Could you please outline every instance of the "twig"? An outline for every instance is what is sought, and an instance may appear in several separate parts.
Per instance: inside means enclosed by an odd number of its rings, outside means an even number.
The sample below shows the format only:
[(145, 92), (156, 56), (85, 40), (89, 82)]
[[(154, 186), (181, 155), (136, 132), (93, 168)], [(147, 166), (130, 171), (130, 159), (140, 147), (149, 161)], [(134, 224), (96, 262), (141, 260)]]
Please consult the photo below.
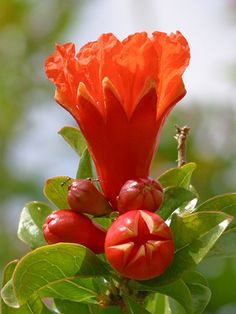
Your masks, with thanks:
[(186, 142), (187, 136), (190, 130), (191, 129), (187, 126), (180, 127), (176, 125), (175, 124), (176, 130), (176, 134), (174, 137), (177, 141), (178, 145), (177, 147), (178, 153), (178, 157), (177, 161), (178, 163), (178, 167), (179, 167), (183, 166), (186, 162)]

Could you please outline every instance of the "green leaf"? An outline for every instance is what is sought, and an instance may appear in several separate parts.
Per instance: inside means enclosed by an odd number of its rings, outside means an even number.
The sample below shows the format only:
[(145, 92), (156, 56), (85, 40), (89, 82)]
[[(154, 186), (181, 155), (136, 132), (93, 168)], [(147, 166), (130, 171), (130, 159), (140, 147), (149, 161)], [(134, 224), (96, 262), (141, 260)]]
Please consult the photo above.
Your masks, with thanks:
[(173, 299), (169, 297), (168, 296), (169, 303), (170, 313), (173, 314), (188, 314), (184, 309), (178, 302)]
[(184, 274), (182, 278), (187, 285), (192, 284), (200, 284), (206, 286), (208, 286), (208, 283), (206, 278), (200, 273), (196, 271), (191, 271), (184, 273)]
[(93, 168), (93, 166), (90, 154), (87, 148), (83, 151), (83, 153), (80, 160), (78, 170), (76, 176), (77, 179), (81, 179), (92, 178), (94, 177)]
[(236, 240), (236, 228), (232, 228), (223, 233), (223, 234), (210, 251), (207, 256), (207, 258), (213, 258), (211, 257), (218, 258), (222, 258), (236, 257), (236, 244), (235, 246)]
[(85, 304), (77, 302), (73, 302), (59, 299), (55, 299), (54, 301), (57, 309), (59, 310), (61, 314), (77, 313), (86, 314), (91, 314), (91, 313), (87, 304)]
[(78, 277), (88, 277), (104, 275), (108, 275), (108, 272), (103, 262), (92, 252), (88, 249), (80, 245), (65, 243), (59, 243), (53, 245), (45, 246), (34, 250), (22, 258), (15, 269), (13, 277), (13, 284), (19, 304), (24, 304), (32, 295), (41, 293), (39, 291), (49, 287), (57, 282), (67, 282), (68, 280), (72, 280)]
[(38, 202), (32, 202), (27, 204), (26, 204), (21, 213), (20, 218), (18, 229), (18, 237), (24, 242), (28, 244), (33, 248), (35, 248), (46, 244), (43, 236), (42, 229), (42, 225), (44, 224), (46, 217), (53, 211), (46, 203)]
[[(111, 218), (101, 217), (93, 217), (93, 221), (94, 221), (99, 224), (106, 229), (108, 229), (112, 222)], [(113, 211), (112, 213), (114, 213)]]
[(129, 296), (127, 295), (123, 297), (126, 305), (127, 313), (128, 314), (150, 314), (150, 312), (146, 310), (143, 306), (138, 303), (136, 303), (138, 302)]
[(93, 314), (121, 314), (121, 311), (118, 306), (109, 306), (104, 308), (96, 305), (88, 305), (90, 312), (88, 313)]
[(194, 271), (190, 271), (190, 272), (185, 273), (183, 277), (184, 282), (186, 283), (191, 293), (193, 302), (193, 314), (198, 314), (202, 313), (209, 302), (210, 301), (211, 293), (210, 289), (208, 287), (208, 283), (206, 279), (203, 275), (198, 272)]
[(234, 218), (229, 227), (232, 228), (236, 226), (236, 193), (227, 193), (229, 194), (225, 194), (218, 196), (212, 198), (199, 205), (195, 210), (199, 212), (204, 211), (220, 211), (225, 213), (234, 217)]
[(165, 273), (158, 278), (159, 283), (168, 281), (172, 281), (181, 277), (181, 275), (187, 271), (191, 270), (204, 258), (211, 248), (222, 234), (227, 227), (230, 222), (230, 218), (227, 218), (219, 224), (204, 234), (195, 239), (190, 243), (177, 251), (175, 255), (172, 263)]
[(151, 313), (166, 314), (169, 306), (168, 301), (168, 297), (162, 294), (156, 293), (155, 293), (148, 296), (145, 301), (146, 305), (146, 309)]
[(48, 310), (44, 304), (36, 297), (35, 296), (29, 299), (28, 302), (21, 306), (18, 304), (12, 284), (12, 276), (17, 264), (17, 261), (12, 261), (6, 266), (4, 271), (3, 274), (3, 288), (1, 292), (1, 296), (3, 297), (3, 299), (1, 298), (1, 303), (0, 307), (1, 311), (2, 314), (47, 314), (52, 313), (54, 312)]
[(18, 262), (18, 260), (16, 260), (9, 262), (5, 267), (5, 268), (3, 272), (2, 285), (4, 286), (12, 277), (12, 275), (16, 266)]
[(58, 177), (53, 177), (47, 180), (44, 186), (43, 192), (44, 194), (48, 199), (50, 201), (60, 209), (68, 209), (69, 207), (67, 200), (68, 186), (72, 183), (73, 179), (70, 178), (65, 176), (56, 176)]
[(87, 145), (85, 140), (80, 130), (77, 128), (70, 126), (65, 126), (58, 132), (65, 140), (74, 150), (79, 156), (81, 156)]
[(55, 304), (57, 308), (60, 312), (62, 314), (81, 314), (121, 314), (121, 312), (118, 307), (114, 306), (110, 306), (103, 308), (97, 305), (93, 305), (75, 302), (68, 301), (57, 299), (55, 299)]
[(110, 281), (103, 277), (94, 277), (93, 280), (93, 284), (94, 288), (99, 294), (99, 296), (103, 296), (107, 294), (108, 290), (114, 289), (110, 282)]
[(188, 163), (181, 167), (171, 169), (162, 174), (158, 179), (161, 184), (164, 188), (172, 186), (176, 186), (188, 189), (190, 188), (190, 184), (191, 178), (193, 172), (196, 168), (196, 164), (194, 163)]
[(94, 177), (93, 165), (91, 157), (89, 152), (87, 148), (87, 144), (80, 130), (77, 128), (69, 126), (65, 126), (58, 132), (74, 150), (80, 157), (80, 161), (77, 173), (76, 178), (90, 178)]
[(49, 309), (42, 303), (43, 304), (43, 308), (42, 309), (41, 314), (58, 314), (58, 312), (56, 312), (51, 309)]
[(154, 291), (171, 297), (181, 304), (188, 314), (192, 313), (192, 299), (191, 294), (188, 287), (184, 282), (183, 280), (179, 280), (170, 284), (161, 286), (155, 286), (151, 285), (151, 286), (147, 284), (149, 282), (142, 282), (140, 283), (135, 287), (139, 290)]
[(93, 285), (93, 281), (92, 278), (76, 278), (73, 280), (67, 279), (65, 280), (56, 282), (44, 287), (39, 290), (38, 295), (42, 298), (49, 297), (61, 299), (68, 300), (76, 302), (97, 303), (96, 301), (97, 293)]
[(165, 286), (163, 286), (158, 288), (157, 291), (158, 292), (173, 298), (174, 299), (180, 304), (181, 304), (188, 314), (192, 313), (192, 299), (191, 294), (188, 287), (182, 280), (179, 280), (173, 283)]
[(10, 307), (17, 308), (19, 307), (19, 305), (15, 295), (13, 286), (12, 281), (12, 279), (10, 279), (4, 286), (1, 291), (1, 295), (4, 302), (4, 303)]
[[(197, 231), (194, 233), (196, 237), (195, 238), (190, 234), (191, 242), (187, 241), (186, 237), (177, 239), (177, 244), (181, 245), (185, 243), (185, 245), (177, 250), (175, 253), (173, 261), (171, 264), (163, 274), (153, 279), (141, 282), (143, 285), (148, 286), (150, 290), (155, 289), (160, 286), (172, 283), (181, 277), (184, 273), (193, 269), (206, 255), (218, 239), (222, 234), (229, 224), (232, 218), (224, 213), (217, 213), (221, 215), (221, 221), (219, 220), (218, 224), (202, 234), (199, 235)], [(136, 287), (137, 283), (133, 281), (130, 281), (130, 285)], [(185, 227), (183, 224), (183, 232), (187, 232)], [(179, 233), (183, 233), (182, 232), (179, 228)], [(182, 219), (186, 219), (185, 215)], [(212, 211), (212, 218), (214, 214)]]
[(19, 306), (13, 290), (13, 288), (12, 290), (10, 284), (12, 281), (12, 275), (16, 266), (18, 261), (16, 260), (7, 264), (3, 272), (3, 276), (1, 294), (1, 312), (4, 313), (8, 311), (11, 313), (11, 309), (8, 309), (8, 307), (13, 305), (16, 307), (18, 307)]
[[(184, 280), (180, 280), (176, 281), (171, 284), (159, 287), (155, 287), (155, 291), (162, 294), (170, 297), (181, 305), (181, 308), (176, 304), (174, 302), (170, 302), (171, 308), (175, 311), (172, 313), (183, 313), (183, 310), (180, 309), (183, 308), (187, 314), (193, 313), (194, 314), (198, 314), (202, 313), (208, 303), (210, 299), (211, 293), (207, 285), (205, 278), (200, 274), (196, 272), (189, 272), (183, 276)], [(155, 306), (156, 301), (156, 307), (162, 306), (162, 310), (151, 311), (151, 313), (164, 313), (164, 310), (165, 304), (160, 304), (154, 299), (160, 295), (154, 295), (153, 304), (149, 302), (148, 309), (150, 310), (151, 306)], [(139, 289), (154, 291), (153, 286), (147, 286), (145, 282), (137, 284), (139, 285), (135, 287)]]
[(196, 195), (190, 191), (181, 187), (176, 186), (178, 187), (169, 187), (165, 189), (164, 190), (164, 199), (161, 207), (157, 212), (158, 216), (159, 215), (165, 220), (178, 208), (184, 205), (185, 205), (196, 197)]
[(200, 212), (194, 213), (189, 215), (181, 216), (173, 214), (170, 227), (171, 227), (173, 233), (173, 237), (176, 251), (180, 249), (194, 241), (194, 240), (207, 233), (207, 232), (223, 222), (230, 217), (224, 213), (220, 212)]
[(192, 296), (193, 308), (193, 314), (202, 314), (210, 300), (211, 296), (211, 292), (209, 288), (204, 285), (200, 284), (188, 284), (188, 287), (190, 291)]

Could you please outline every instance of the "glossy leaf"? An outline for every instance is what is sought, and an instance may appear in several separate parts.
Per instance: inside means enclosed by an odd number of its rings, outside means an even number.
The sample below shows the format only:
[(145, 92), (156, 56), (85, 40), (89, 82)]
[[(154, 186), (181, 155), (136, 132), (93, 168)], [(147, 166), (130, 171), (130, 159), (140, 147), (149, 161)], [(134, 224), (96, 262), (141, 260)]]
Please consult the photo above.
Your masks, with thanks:
[(76, 176), (77, 179), (81, 179), (92, 178), (94, 177), (93, 170), (92, 160), (91, 159), (90, 154), (87, 148), (83, 151), (83, 153), (80, 160), (78, 170)]
[(138, 290), (155, 291), (164, 295), (170, 296), (171, 297), (181, 304), (188, 314), (192, 313), (192, 299), (191, 294), (187, 285), (182, 280), (178, 280), (170, 284), (161, 286), (154, 286), (146, 284), (148, 282), (140, 282), (136, 287)]
[(96, 292), (97, 291), (99, 295), (99, 296), (106, 295), (108, 290), (112, 289), (110, 288), (114, 286), (111, 286), (111, 285), (110, 281), (103, 277), (94, 277), (93, 280), (93, 286)]
[(225, 232), (224, 233), (216, 243), (210, 251), (207, 256), (209, 258), (213, 257), (216, 258), (221, 258), (236, 257), (236, 228), (231, 228), (233, 229), (230, 229)]
[(182, 277), (183, 281), (187, 284), (199, 284), (203, 285), (208, 286), (208, 283), (206, 278), (200, 273), (196, 271), (188, 271), (190, 272), (185, 272), (183, 276)]
[(103, 275), (107, 275), (108, 270), (104, 267), (104, 263), (92, 252), (83, 246), (75, 244), (61, 243), (45, 246), (34, 250), (22, 258), (15, 269), (13, 277), (13, 283), (15, 291), (19, 304), (22, 304), (28, 300), (31, 296), (33, 294), (39, 293), (39, 291), (49, 287), (59, 281), (64, 282), (75, 279), (76, 277), (85, 276), (89, 277)]
[(90, 312), (90, 314), (121, 314), (121, 311), (119, 307), (117, 306), (115, 306), (101, 307), (94, 305), (88, 305)]
[(173, 168), (167, 171), (161, 175), (158, 179), (164, 188), (172, 186), (176, 186), (188, 189), (190, 188), (190, 184), (191, 178), (193, 172), (196, 168), (196, 164), (194, 163), (190, 163), (186, 164), (181, 167)]
[(165, 220), (178, 208), (184, 205), (188, 202), (189, 202), (195, 198), (196, 198), (196, 195), (190, 191), (181, 187), (169, 187), (164, 190), (164, 199), (161, 207), (157, 212), (158, 216), (159, 215)]
[(182, 305), (182, 306), (186, 311), (186, 313), (192, 313), (192, 299), (191, 294), (189, 290), (187, 285), (181, 280), (179, 280), (171, 284), (157, 288), (158, 292), (173, 298), (174, 299), (180, 304)]
[[(108, 229), (108, 228), (110, 225), (112, 221), (112, 219), (111, 218), (101, 217), (93, 217), (93, 221), (97, 222), (99, 224), (106, 229)], [(112, 213), (114, 213), (113, 211)]]
[(46, 218), (53, 210), (45, 203), (39, 202), (32, 202), (27, 204), (26, 204), (21, 213), (20, 218), (18, 229), (18, 237), (24, 242), (31, 246), (31, 248), (35, 248), (46, 244), (43, 235), (42, 230), (42, 226)]
[(55, 310), (50, 309), (50, 311), (43, 303), (43, 310), (42, 308), (41, 314), (58, 314), (58, 312), (53, 311)]
[(4, 297), (5, 303), (1, 297), (1, 304), (0, 309), (2, 314), (45, 314), (54, 313), (48, 309), (47, 308), (36, 296), (31, 297), (24, 305), (20, 306), (19, 305), (16, 298), (13, 288), (11, 279), (14, 271), (17, 264), (17, 261), (13, 261), (8, 264), (5, 268), (4, 272), (3, 273), (3, 282), (2, 280), (3, 288), (0, 295)]
[(14, 260), (14, 261), (9, 262), (5, 267), (3, 271), (2, 282), (2, 286), (4, 286), (12, 277), (12, 275), (18, 262), (18, 260)]
[(193, 308), (193, 314), (202, 314), (210, 300), (211, 296), (211, 292), (209, 288), (207, 286), (200, 284), (189, 284), (188, 287), (190, 291), (192, 296)]
[(205, 234), (216, 226), (220, 224), (225, 220), (230, 217), (224, 213), (218, 212), (200, 212), (198, 213), (194, 213), (189, 215), (181, 216), (174, 214), (172, 217), (171, 225), (170, 226), (172, 230), (174, 239), (175, 251), (177, 251), (192, 242), (196, 239)]
[(167, 314), (167, 310), (169, 306), (168, 301), (168, 297), (162, 294), (157, 293), (153, 293), (148, 296), (145, 301), (146, 305), (146, 309), (151, 313), (166, 314)]
[(158, 278), (159, 283), (168, 281), (172, 281), (176, 279), (181, 277), (184, 272), (193, 269), (206, 255), (217, 240), (222, 234), (228, 225), (230, 220), (226, 219), (220, 224), (215, 227), (208, 232), (196, 239), (195, 239), (190, 243), (176, 252), (174, 259), (171, 265), (167, 270), (166, 273)]
[(10, 307), (17, 308), (19, 307), (19, 304), (15, 295), (13, 286), (12, 281), (12, 279), (10, 279), (4, 286), (1, 291), (1, 295), (4, 302), (4, 303)]
[(173, 314), (188, 314), (180, 304), (181, 303), (179, 303), (175, 300), (169, 297), (168, 296), (169, 305), (170, 313)]
[(44, 186), (44, 191), (43, 189), (44, 194), (48, 199), (50, 201), (60, 209), (65, 209), (69, 208), (67, 201), (68, 186), (72, 183), (72, 179), (68, 177), (64, 176), (56, 176), (58, 177), (53, 177), (47, 180)]
[(61, 314), (71, 314), (69, 313), (82, 314), (121, 314), (121, 312), (118, 307), (114, 306), (110, 306), (103, 308), (102, 307), (89, 304), (67, 301), (58, 299), (55, 299), (55, 304), (58, 310), (59, 310)]
[(196, 211), (200, 212), (201, 211), (220, 211), (225, 213), (234, 217), (234, 218), (229, 227), (232, 228), (236, 226), (236, 193), (230, 193), (228, 194), (224, 194), (210, 199), (199, 205), (196, 209)]
[(124, 296), (124, 300), (126, 304), (126, 306), (127, 314), (150, 314), (150, 312), (148, 311), (141, 305), (135, 300), (129, 296)]
[(76, 302), (97, 303), (96, 301), (97, 293), (94, 288), (92, 278), (76, 278), (72, 280), (68, 279), (65, 280), (52, 283), (48, 286), (46, 286), (39, 291), (38, 295), (42, 298), (49, 297), (63, 299), (72, 301)]
[(210, 301), (211, 293), (210, 289), (208, 288), (208, 284), (206, 278), (200, 273), (195, 271), (191, 271), (184, 274), (183, 279), (186, 284), (188, 287), (192, 296), (193, 304), (193, 314), (198, 314), (202, 313), (209, 302)]
[(58, 132), (65, 140), (74, 150), (79, 156), (81, 156), (87, 145), (86, 141), (83, 136), (80, 130), (77, 128), (70, 126), (65, 126)]
[[(1, 313), (18, 313), (13, 311), (15, 310), (9, 307), (9, 303), (11, 307), (11, 305), (12, 303), (18, 306), (18, 303), (16, 298), (14, 292), (7, 287), (6, 288), (7, 284), (9, 287), (9, 282), (11, 282), (12, 275), (16, 266), (18, 261), (16, 260), (7, 264), (3, 272), (1, 295)], [(23, 313), (21, 312), (19, 311), (19, 313)]]
[(59, 310), (61, 314), (77, 313), (86, 314), (91, 314), (90, 310), (87, 304), (83, 304), (83, 303), (67, 301), (68, 300), (55, 299), (54, 301), (57, 309)]

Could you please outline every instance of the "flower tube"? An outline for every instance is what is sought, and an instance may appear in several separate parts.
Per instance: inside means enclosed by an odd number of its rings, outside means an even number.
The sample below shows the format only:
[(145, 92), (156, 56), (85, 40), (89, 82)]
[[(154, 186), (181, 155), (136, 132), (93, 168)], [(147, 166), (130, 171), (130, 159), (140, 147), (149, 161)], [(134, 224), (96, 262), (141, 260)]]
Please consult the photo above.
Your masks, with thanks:
[(97, 41), (87, 43), (76, 55), (74, 44), (68, 43), (61, 45), (57, 45), (54, 54), (48, 57), (45, 63), (45, 69), (48, 79), (56, 85), (55, 100), (73, 115), (87, 141), (88, 147), (94, 161), (97, 173), (104, 194), (116, 210), (116, 198), (123, 184), (128, 180), (148, 176), (151, 162), (156, 149), (161, 128), (168, 114), (175, 104), (185, 95), (186, 91), (182, 80), (182, 76), (189, 62), (190, 56), (188, 43), (180, 32), (168, 35), (161, 32), (154, 32), (149, 39), (147, 32), (132, 34), (121, 42), (112, 34), (102, 34)]

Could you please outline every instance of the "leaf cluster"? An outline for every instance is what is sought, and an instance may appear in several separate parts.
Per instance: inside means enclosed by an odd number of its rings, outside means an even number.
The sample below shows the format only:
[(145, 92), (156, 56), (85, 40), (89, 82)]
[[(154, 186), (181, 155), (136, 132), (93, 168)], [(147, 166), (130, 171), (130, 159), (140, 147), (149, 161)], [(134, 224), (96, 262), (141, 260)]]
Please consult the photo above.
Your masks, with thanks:
[[(128, 280), (121, 277), (111, 269), (104, 256), (95, 254), (85, 247), (81, 245), (69, 243), (60, 243), (52, 245), (46, 245), (42, 232), (42, 226), (47, 216), (55, 209), (68, 209), (66, 197), (71, 178), (65, 177), (57, 177), (51, 178), (45, 183), (44, 194), (51, 203), (33, 202), (26, 204), (22, 211), (19, 224), (18, 233), (19, 238), (30, 246), (32, 250), (18, 261), (12, 261), (5, 268), (1, 293), (1, 311), (5, 314), (21, 314), (33, 313), (37, 314), (56, 313), (66, 314), (71, 313), (115, 314), (120, 313), (156, 313), (199, 314), (203, 312), (210, 299), (211, 295), (206, 279), (194, 269), (205, 258), (231, 256), (235, 254), (236, 224), (236, 193), (227, 194), (215, 197), (198, 205), (198, 194), (191, 184), (192, 174), (196, 167), (195, 163), (189, 163), (181, 167), (170, 169), (158, 178), (164, 189), (164, 201), (157, 213), (161, 216), (172, 229), (175, 247), (175, 253), (173, 261), (166, 271), (160, 276), (150, 280), (142, 281)], [(94, 167), (83, 137), (78, 129), (70, 127), (64, 127), (59, 133), (80, 157), (80, 161), (76, 178), (95, 178)], [(95, 218), (107, 229), (114, 215), (110, 217)]]

